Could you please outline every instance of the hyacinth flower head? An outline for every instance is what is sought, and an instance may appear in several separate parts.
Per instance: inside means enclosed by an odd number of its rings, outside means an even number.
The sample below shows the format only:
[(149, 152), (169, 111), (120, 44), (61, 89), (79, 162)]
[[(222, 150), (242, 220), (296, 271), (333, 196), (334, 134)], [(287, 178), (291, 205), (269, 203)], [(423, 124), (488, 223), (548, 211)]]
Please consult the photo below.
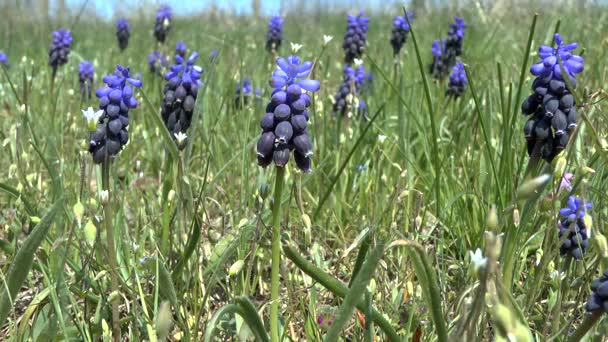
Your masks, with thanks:
[(367, 32), (369, 28), (368, 24), (370, 19), (364, 16), (366, 12), (362, 11), (356, 16), (348, 13), (347, 27), (342, 46), (345, 53), (345, 63), (349, 64), (353, 63), (355, 58), (361, 58), (365, 49)]
[(434, 42), (432, 51), (433, 57), (433, 61), (430, 67), (430, 71), (435, 79), (443, 79), (448, 76), (452, 67), (456, 64), (457, 58), (462, 55), (463, 40), (465, 34), (466, 24), (462, 18), (455, 16), (454, 19), (454, 23), (451, 23), (447, 38)]
[(184, 42), (181, 41), (176, 43), (175, 53), (181, 57), (184, 58), (186, 58), (186, 54), (187, 50), (186, 45)]
[(237, 82), (234, 101), (237, 108), (241, 107), (241, 97), (242, 99), (242, 103), (245, 104), (248, 102), (249, 98), (253, 93), (253, 87), (251, 82), (249, 78), (245, 77), (242, 81)]
[(273, 16), (270, 20), (268, 24), (268, 29), (266, 41), (266, 49), (270, 52), (274, 54), (278, 51), (282, 43), (283, 39), (282, 29), (284, 21), (280, 16)]
[(164, 43), (169, 32), (171, 28), (172, 12), (172, 8), (166, 5), (162, 5), (164, 6), (160, 6), (156, 14), (154, 29), (154, 35), (159, 43)]
[(603, 311), (604, 313), (608, 313), (608, 269), (605, 270), (600, 278), (594, 280), (591, 284), (591, 289), (592, 293), (587, 302), (584, 309), (588, 312), (592, 312)]
[(461, 62), (457, 62), (452, 69), (449, 79), (447, 88), (446, 93), (449, 97), (455, 97), (453, 98), (459, 97), (463, 94), (466, 88), (468, 81), (464, 67), (464, 64)]
[(408, 19), (410, 23), (413, 19), (414, 15), (412, 12), (407, 12), (407, 19), (403, 16), (398, 16), (394, 19), (393, 23), (393, 27), (390, 40), (391, 46), (393, 47), (393, 51), (394, 55), (398, 55), (401, 49), (407, 40), (410, 29)]
[(181, 150), (185, 148), (186, 144), (186, 131), (190, 127), (199, 88), (204, 84), (200, 79), (204, 69), (194, 64), (199, 55), (194, 51), (187, 60), (178, 55), (174, 57), (175, 63), (165, 75), (167, 82), (163, 90), (164, 95), (161, 104), (161, 115), (165, 124), (177, 146)]
[(591, 234), (589, 227), (587, 226), (590, 221), (586, 220), (586, 211), (592, 209), (592, 204), (583, 202), (585, 201), (574, 196), (569, 196), (567, 202), (567, 206), (559, 211), (560, 218), (558, 222), (559, 236), (560, 240), (565, 239), (560, 247), (560, 255), (571, 255), (574, 259), (579, 260), (585, 253), (589, 243), (588, 240)]
[(57, 31), (53, 32), (53, 40), (49, 50), (48, 59), (49, 64), (55, 72), (58, 67), (63, 65), (68, 62), (68, 58), (70, 51), (71, 45), (73, 41), (70, 31), (62, 28)]
[(117, 32), (116, 33), (117, 38), (119, 46), (121, 50), (125, 50), (127, 48), (129, 39), (130, 37), (130, 25), (126, 19), (121, 18), (117, 20), (116, 25)]
[(361, 91), (368, 79), (368, 77), (363, 66), (361, 65), (355, 69), (347, 65), (344, 68), (343, 80), (338, 91), (334, 97), (333, 112), (337, 115), (344, 115), (351, 116), (354, 108), (361, 114), (365, 114), (365, 102), (360, 97)]
[(309, 172), (311, 168), (312, 144), (306, 128), (309, 117), (307, 109), (311, 103), (311, 97), (303, 91), (317, 92), (321, 84), (317, 81), (305, 78), (310, 74), (312, 67), (312, 62), (308, 61), (302, 62), (298, 56), (292, 55), (286, 59), (282, 57), (277, 59), (277, 68), (273, 73), (270, 84), (273, 89), (270, 102), (266, 108), (266, 112), (260, 123), (262, 133), (257, 145), (258, 162), (263, 168), (274, 162), (277, 167), (283, 167), (287, 165), (292, 150), (294, 154), (294, 159), (298, 168), (304, 172)]
[(161, 75), (164, 68), (167, 68), (169, 65), (169, 60), (167, 56), (162, 55), (160, 51), (156, 50), (152, 54), (148, 54), (148, 63), (150, 72), (155, 73)]
[(93, 85), (94, 77), (94, 72), (95, 70), (91, 62), (87, 61), (84, 61), (79, 64), (78, 70), (79, 68), (79, 83), (82, 96), (87, 95), (90, 99)]
[(450, 67), (449, 62), (443, 57), (446, 52), (446, 39), (433, 41), (431, 50), (432, 56), (432, 62), (430, 66), (429, 65), (429, 70), (435, 79), (442, 79), (449, 73)]
[(0, 51), (0, 64), (5, 65), (3, 66), (8, 66), (8, 58), (6, 54), (1, 50)]
[(554, 38), (556, 47), (541, 46), (538, 51), (541, 61), (534, 64), (529, 71), (536, 77), (532, 85), (533, 94), (525, 99), (521, 108), (524, 115), (529, 115), (530, 117), (524, 126), (524, 134), (527, 142), (528, 154), (532, 155), (537, 150), (543, 159), (549, 162), (565, 149), (568, 143), (571, 133), (577, 126), (578, 113), (574, 97), (564, 78), (564, 73), (559, 64), (559, 59), (563, 64), (572, 86), (576, 87), (576, 76), (584, 69), (584, 62), (582, 57), (574, 54), (570, 51), (578, 47), (578, 43), (564, 44), (560, 34), (555, 34)]
[(103, 111), (99, 116), (98, 122), (94, 131), (90, 133), (89, 144), (89, 150), (95, 163), (103, 163), (107, 158), (116, 156), (128, 141), (129, 111), (137, 107), (138, 103), (134, 96), (133, 88), (140, 88), (142, 84), (141, 80), (131, 77), (129, 68), (117, 64), (115, 72), (104, 77), (103, 81), (106, 85), (97, 90), (96, 95), (99, 99), (99, 108)]

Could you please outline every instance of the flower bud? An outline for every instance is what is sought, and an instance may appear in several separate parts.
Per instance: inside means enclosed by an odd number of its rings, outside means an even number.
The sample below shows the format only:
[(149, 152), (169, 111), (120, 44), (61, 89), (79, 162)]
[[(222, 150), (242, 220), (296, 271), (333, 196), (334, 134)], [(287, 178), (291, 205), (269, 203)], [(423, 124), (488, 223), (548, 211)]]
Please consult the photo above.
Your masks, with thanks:
[(521, 185), (517, 192), (517, 198), (521, 200), (530, 198), (534, 195), (550, 180), (551, 176), (548, 174), (543, 174), (543, 175), (536, 177), (532, 179), (528, 180)]
[(81, 225), (81, 221), (84, 213), (84, 207), (80, 201), (78, 201), (73, 207), (73, 214), (77, 221), (79, 226)]
[(238, 274), (242, 269), (244, 265), (244, 261), (242, 260), (238, 260), (232, 264), (229, 269), (229, 273), (228, 271), (229, 276), (234, 276)]

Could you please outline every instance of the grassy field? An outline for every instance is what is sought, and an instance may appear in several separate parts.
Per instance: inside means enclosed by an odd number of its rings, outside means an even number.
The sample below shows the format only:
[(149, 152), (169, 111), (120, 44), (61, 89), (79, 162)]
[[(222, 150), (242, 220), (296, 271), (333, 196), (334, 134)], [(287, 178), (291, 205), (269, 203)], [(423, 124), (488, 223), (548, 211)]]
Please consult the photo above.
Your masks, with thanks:
[[(460, 8), (443, 7), (416, 14), (408, 40), (396, 62), (389, 42), (394, 16), (404, 13), (397, 6), (392, 13), (366, 12), (371, 19), (363, 65), (374, 77), (364, 95), (369, 118), (333, 116), (332, 99), (342, 80), (342, 39), (346, 25), (346, 12), (286, 13), (280, 57), (290, 54), (289, 42), (302, 44), (300, 58), (316, 62), (312, 77), (322, 84), (312, 98), (308, 131), (313, 141), (313, 172), (303, 174), (289, 163), (281, 197), (274, 194), (276, 167), (258, 167), (255, 146), (260, 133), (259, 125), (272, 90), (267, 83), (276, 64), (264, 47), (268, 18), (226, 16), (174, 17), (166, 44), (157, 44), (152, 34), (154, 14), (132, 13), (130, 46), (121, 53), (116, 40), (114, 23), (85, 14), (39, 24), (19, 12), (0, 22), (0, 49), (7, 53), (10, 66), (0, 72), (0, 341), (112, 340), (112, 303), (118, 304), (122, 340), (267, 340), (270, 328), (272, 204), (279, 203), (282, 252), (280, 270), (279, 332), (286, 341), (329, 341), (336, 332), (346, 341), (433, 340), (567, 341), (579, 326), (596, 322), (587, 337), (594, 341), (605, 341), (608, 319), (584, 312), (591, 284), (608, 266), (606, 231), (607, 122), (604, 87), (608, 70), (607, 8), (602, 6), (532, 5), (487, 8), (473, 4)], [(567, 43), (577, 41), (586, 67), (578, 77), (579, 124), (566, 150), (551, 165), (527, 156), (520, 105), (533, 85), (529, 67), (538, 61), (538, 46), (551, 44), (557, 30)], [(82, 98), (78, 83), (78, 62), (89, 59), (95, 67), (95, 89), (118, 63), (142, 74), (143, 87), (135, 92), (139, 105), (130, 111), (129, 142), (110, 165), (108, 202), (101, 201), (102, 167), (95, 165), (86, 149), (89, 134), (81, 110), (99, 105), (97, 98)], [(159, 116), (165, 79), (148, 71), (147, 54), (157, 50), (172, 56), (177, 40), (200, 54), (197, 64), (205, 68), (185, 151), (176, 151)], [(446, 81), (435, 81), (428, 72), (432, 41), (446, 36), (453, 15), (463, 16), (467, 24), (462, 57), (469, 81), (465, 94), (456, 100), (445, 96)], [(581, 261), (560, 255), (557, 221), (570, 193), (593, 204), (590, 245)], [(62, 26), (71, 29), (74, 40), (67, 65), (60, 67), (53, 82), (47, 59), (53, 31)], [(236, 82), (247, 76), (262, 93), (240, 108), (234, 102)], [(117, 269), (110, 267), (107, 226), (114, 235)], [(564, 172), (574, 173), (571, 193), (558, 187)], [(476, 268), (471, 255), (479, 248), (486, 260)], [(551, 179), (539, 185), (529, 180), (545, 174)], [(215, 49), (219, 50), (214, 64), (208, 56)], [(323, 35), (334, 36), (324, 48)], [(118, 277), (118, 289), (112, 282), (113, 273)]]

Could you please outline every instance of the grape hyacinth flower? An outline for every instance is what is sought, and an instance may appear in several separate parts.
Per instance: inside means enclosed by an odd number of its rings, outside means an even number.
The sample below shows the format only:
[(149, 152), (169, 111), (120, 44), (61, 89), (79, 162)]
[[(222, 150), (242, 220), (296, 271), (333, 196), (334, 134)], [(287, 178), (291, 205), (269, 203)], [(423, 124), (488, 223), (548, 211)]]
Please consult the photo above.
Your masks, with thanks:
[(186, 45), (185, 43), (180, 41), (176, 43), (176, 47), (175, 50), (176, 54), (183, 58), (186, 58)]
[(565, 234), (566, 238), (560, 247), (560, 255), (570, 254), (574, 259), (579, 260), (584, 255), (589, 243), (590, 231), (585, 219), (586, 211), (592, 208), (591, 203), (586, 203), (575, 196), (569, 196), (567, 203), (567, 207), (560, 209), (559, 214), (561, 217), (558, 223), (560, 241)]
[(91, 96), (91, 90), (93, 86), (94, 76), (94, 68), (91, 62), (87, 61), (84, 61), (79, 64), (79, 80), (80, 88), (82, 96), (87, 95), (89, 99)]
[(126, 49), (128, 45), (128, 43), (130, 36), (130, 26), (127, 20), (122, 18), (117, 20), (116, 25), (117, 30), (116, 34), (119, 45), (121, 51)]
[(148, 54), (148, 61), (149, 69), (151, 73), (155, 73), (161, 75), (164, 68), (168, 67), (169, 63), (167, 56), (162, 55), (159, 51), (155, 51), (151, 54)]
[(246, 105), (253, 92), (253, 87), (248, 77), (245, 77), (243, 80), (238, 82), (236, 88), (234, 103), (237, 108), (240, 108), (241, 104), (241, 96), (242, 98), (242, 103)]
[(457, 62), (452, 69), (452, 72), (449, 79), (448, 86), (446, 92), (447, 96), (456, 98), (462, 96), (466, 88), (468, 81), (464, 67), (464, 64), (461, 62)]
[(343, 42), (343, 48), (345, 52), (345, 63), (349, 64), (353, 63), (355, 58), (361, 58), (365, 49), (366, 41), (366, 34), (368, 30), (368, 24), (370, 19), (368, 17), (364, 17), (365, 12), (361, 11), (357, 16), (348, 13), (348, 22), (346, 31)]
[(3, 66), (8, 66), (8, 59), (6, 54), (1, 50), (0, 51), (0, 64), (5, 65)]
[(412, 21), (414, 16), (412, 12), (407, 12), (407, 19), (403, 16), (398, 16), (394, 19), (393, 24), (393, 29), (391, 35), (390, 42), (393, 48), (394, 56), (398, 55), (401, 49), (406, 42), (410, 29), (408, 22)]
[(294, 54), (286, 59), (282, 57), (277, 59), (278, 68), (274, 72), (270, 84), (273, 89), (270, 102), (266, 108), (266, 112), (260, 123), (262, 133), (257, 145), (258, 163), (263, 167), (269, 166), (272, 161), (279, 167), (285, 167), (289, 160), (290, 151), (294, 150), (294, 159), (298, 168), (304, 172), (309, 172), (311, 168), (312, 145), (306, 129), (309, 116), (307, 109), (311, 103), (311, 98), (305, 91), (316, 92), (320, 86), (319, 81), (305, 78), (311, 73), (312, 62), (308, 61), (301, 63), (300, 58)]
[(448, 33), (448, 38), (434, 41), (432, 48), (433, 61), (430, 67), (430, 71), (434, 78), (439, 79), (444, 79), (448, 74), (451, 68), (455, 65), (457, 57), (461, 56), (463, 41), (466, 25), (462, 18), (455, 16), (454, 19), (454, 23), (450, 24), (450, 29)]
[(360, 99), (360, 92), (365, 84), (367, 77), (364, 67), (361, 64), (356, 70), (346, 65), (344, 69), (343, 81), (338, 91), (334, 97), (333, 112), (337, 115), (341, 115), (352, 116), (353, 109), (357, 110), (360, 113), (364, 114), (365, 108), (365, 102)]
[(154, 30), (154, 35), (159, 43), (164, 43), (169, 32), (171, 28), (172, 8), (166, 5), (162, 5), (158, 10), (155, 21)]
[(276, 54), (282, 43), (283, 39), (282, 32), (282, 28), (284, 20), (279, 16), (273, 16), (270, 20), (268, 24), (267, 40), (266, 44), (266, 48), (271, 54)]
[(448, 74), (449, 66), (446, 62), (443, 57), (445, 49), (445, 39), (437, 40), (433, 41), (432, 46), (432, 50), (431, 50), (433, 58), (431, 65), (429, 66), (429, 70), (432, 75), (435, 79), (442, 79)]
[[(536, 78), (532, 85), (534, 93), (524, 100), (521, 107), (523, 114), (531, 116), (524, 126), (524, 132), (527, 142), (528, 154), (531, 155), (538, 148), (543, 159), (550, 163), (567, 146), (571, 132), (576, 128), (578, 115), (575, 100), (570, 89), (564, 79), (564, 74), (568, 75), (570, 82), (574, 88), (577, 84), (575, 75), (583, 71), (584, 62), (582, 57), (570, 52), (578, 47), (578, 43), (564, 44), (560, 35), (556, 33), (554, 37), (556, 48), (545, 46), (539, 47), (539, 56), (542, 60), (531, 67), (530, 71)], [(558, 59), (561, 59), (565, 69), (565, 74), (559, 64)]]
[(71, 31), (61, 28), (57, 31), (53, 32), (54, 39), (50, 48), (48, 56), (49, 56), (48, 61), (53, 70), (53, 73), (55, 73), (58, 67), (63, 65), (67, 63), (71, 45), (73, 40), (71, 36)]
[(96, 95), (99, 99), (99, 108), (104, 111), (99, 118), (96, 129), (90, 134), (89, 143), (89, 150), (95, 163), (102, 163), (108, 157), (115, 157), (118, 153), (128, 141), (128, 134), (127, 127), (129, 123), (129, 110), (137, 107), (138, 103), (134, 96), (133, 87), (138, 88), (142, 86), (142, 81), (131, 77), (129, 68), (117, 64), (115, 72), (104, 77), (103, 82), (107, 84), (97, 90)]
[(585, 311), (590, 312), (603, 311), (604, 313), (608, 313), (608, 269), (605, 270), (600, 278), (594, 280), (591, 284), (591, 289), (592, 293), (587, 302), (585, 306)]
[(164, 97), (161, 103), (161, 115), (165, 124), (177, 146), (181, 150), (185, 148), (186, 144), (186, 137), (185, 132), (190, 127), (199, 88), (203, 84), (200, 78), (203, 71), (201, 67), (194, 65), (195, 60), (200, 56), (194, 51), (186, 61), (179, 54), (174, 57), (175, 63), (165, 75), (167, 82), (163, 90)]

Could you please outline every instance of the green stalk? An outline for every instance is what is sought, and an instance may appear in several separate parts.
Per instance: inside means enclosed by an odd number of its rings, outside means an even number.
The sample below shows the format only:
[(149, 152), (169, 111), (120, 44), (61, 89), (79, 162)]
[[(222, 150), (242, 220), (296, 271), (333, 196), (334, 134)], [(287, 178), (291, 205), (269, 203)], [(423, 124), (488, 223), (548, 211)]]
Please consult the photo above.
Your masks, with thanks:
[(276, 169), (277, 173), (275, 182), (274, 199), (272, 211), (273, 218), (272, 223), (272, 253), (271, 276), (270, 320), (271, 340), (273, 342), (278, 342), (279, 340), (278, 318), (279, 300), (279, 280), (280, 258), (281, 249), (280, 242), (280, 214), (282, 193), (284, 182), (285, 167), (277, 167)]
[[(343, 283), (324, 272), (324, 271), (308, 261), (303, 257), (291, 246), (285, 246), (284, 248), (285, 256), (293, 262), (297, 267), (335, 295), (344, 298), (348, 292), (348, 287)], [(386, 334), (388, 341), (395, 342), (403, 341), (402, 340), (386, 318), (378, 311), (372, 307), (371, 310), (372, 321)], [(355, 306), (361, 311), (365, 312), (369, 309), (364, 302), (360, 302)]]
[[(112, 209), (110, 197), (110, 184), (109, 179), (110, 161), (108, 156), (102, 164), (102, 190), (107, 191), (108, 197), (103, 203), (104, 217), (104, 223), (106, 231), (108, 247), (108, 259), (110, 267), (111, 283), (111, 293), (118, 293), (119, 282), (118, 277), (118, 266), (116, 258), (116, 251), (112, 221)], [(119, 296), (113, 296), (115, 297), (112, 301), (112, 328), (114, 341), (120, 341), (121, 328), (120, 327)]]
[(587, 333), (600, 319), (604, 313), (602, 310), (596, 310), (591, 314), (586, 316), (582, 323), (568, 340), (568, 342), (574, 342), (581, 341)]

